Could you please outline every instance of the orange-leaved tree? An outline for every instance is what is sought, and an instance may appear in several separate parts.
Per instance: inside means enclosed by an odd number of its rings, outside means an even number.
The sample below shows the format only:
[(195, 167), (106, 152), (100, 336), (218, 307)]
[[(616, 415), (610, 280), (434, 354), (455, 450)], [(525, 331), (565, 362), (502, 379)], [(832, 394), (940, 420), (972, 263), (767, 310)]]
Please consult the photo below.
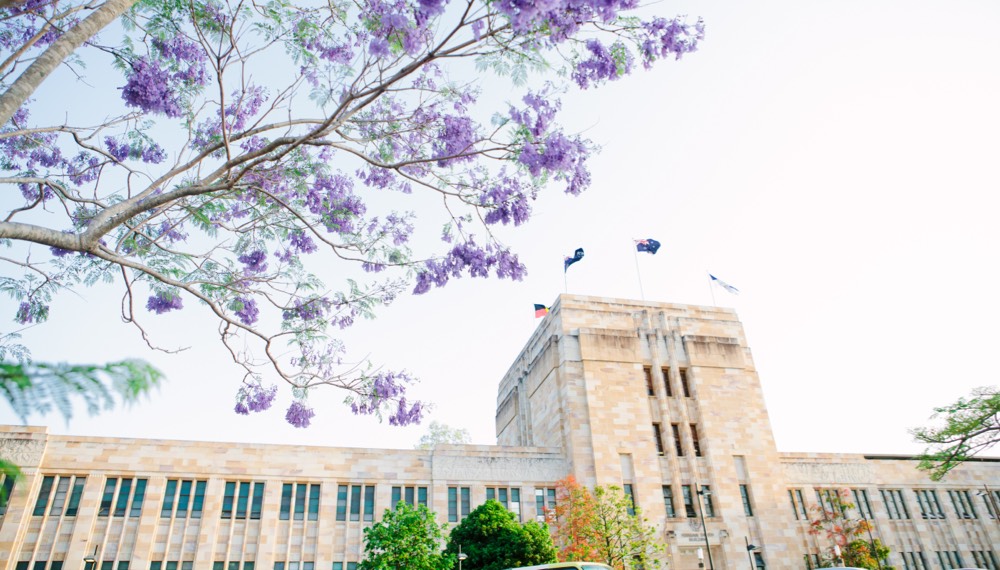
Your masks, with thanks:
[(850, 500), (850, 493), (846, 488), (837, 490), (822, 490), (820, 503), (810, 508), (816, 518), (810, 520), (809, 533), (813, 535), (824, 535), (834, 543), (820, 554), (820, 567), (825, 567), (842, 565), (875, 570), (894, 570), (886, 561), (890, 550), (870, 535), (872, 528), (870, 520), (862, 518), (850, 518), (847, 513), (856, 507)]
[(553, 540), (558, 551), (557, 555), (560, 561), (594, 561), (603, 562), (618, 570), (636, 569), (640, 568), (651, 569), (660, 567), (658, 556), (663, 547), (655, 540), (656, 532), (642, 516), (638, 507), (622, 488), (613, 485), (605, 487), (598, 486), (591, 492), (570, 476), (557, 483), (556, 505), (545, 514), (554, 536)]

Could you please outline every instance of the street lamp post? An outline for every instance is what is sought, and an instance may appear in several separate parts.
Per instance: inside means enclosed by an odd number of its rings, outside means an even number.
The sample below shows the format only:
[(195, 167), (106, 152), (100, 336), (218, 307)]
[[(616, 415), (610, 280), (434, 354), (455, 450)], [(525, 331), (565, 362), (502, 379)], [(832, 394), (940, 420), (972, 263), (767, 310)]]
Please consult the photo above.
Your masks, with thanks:
[(880, 558), (877, 552), (875, 543), (874, 538), (872, 534), (871, 525), (866, 519), (861, 519), (861, 521), (865, 526), (869, 535), (871, 545), (872, 549), (872, 556), (876, 559), (878, 570), (882, 570)]
[(714, 570), (714, 566), (707, 532), (707, 528), (704, 515), (704, 505), (702, 501), (703, 498), (708, 498), (711, 496), (711, 492), (700, 485), (697, 489), (696, 493), (699, 497), (699, 510), (703, 531), (706, 548), (708, 555), (709, 570)]
[(90, 555), (83, 557), (84, 566), (84, 570), (92, 570), (96, 568), (97, 554), (99, 545), (95, 545), (94, 552)]
[(746, 548), (748, 556), (748, 559), (750, 563), (750, 569), (755, 570), (755, 565), (753, 560), (752, 553), (758, 547), (750, 543), (748, 537), (745, 537)]
[(457, 556), (457, 557), (459, 564), (459, 570), (462, 570), (462, 561), (466, 559), (467, 559), (467, 554), (463, 553), (461, 549), (461, 545), (459, 545), (459, 552)]
[(1000, 510), (997, 505), (996, 500), (993, 494), (989, 489), (988, 485), (984, 484), (984, 490), (977, 493), (976, 495), (985, 496), (988, 503), (992, 508), (993, 515), (995, 520), (1000, 524)]

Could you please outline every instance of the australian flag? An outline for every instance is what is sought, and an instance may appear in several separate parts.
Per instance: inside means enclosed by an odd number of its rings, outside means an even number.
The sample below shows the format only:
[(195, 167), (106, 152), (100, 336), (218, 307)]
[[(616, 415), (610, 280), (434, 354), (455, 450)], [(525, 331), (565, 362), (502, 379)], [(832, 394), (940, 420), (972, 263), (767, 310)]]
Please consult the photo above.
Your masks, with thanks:
[(583, 259), (584, 255), (584, 248), (577, 248), (573, 256), (571, 257), (566, 257), (564, 260), (564, 273), (568, 268), (569, 266)]
[(635, 240), (636, 246), (638, 252), (647, 252), (651, 254), (656, 254), (657, 250), (659, 249), (661, 244), (657, 240), (650, 238), (646, 238), (648, 239)]

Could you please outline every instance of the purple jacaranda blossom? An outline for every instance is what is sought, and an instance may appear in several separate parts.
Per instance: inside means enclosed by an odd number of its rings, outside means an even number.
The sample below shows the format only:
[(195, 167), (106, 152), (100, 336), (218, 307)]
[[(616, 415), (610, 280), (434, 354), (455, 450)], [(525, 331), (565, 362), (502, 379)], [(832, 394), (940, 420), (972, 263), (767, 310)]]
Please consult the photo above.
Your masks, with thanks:
[(428, 292), (432, 285), (439, 287), (446, 285), (450, 278), (458, 278), (465, 272), (474, 277), (487, 277), (490, 270), (494, 270), (497, 277), (521, 280), (526, 274), (526, 269), (515, 254), (508, 249), (502, 249), (492, 245), (481, 247), (471, 241), (455, 245), (443, 258), (428, 261), (418, 271), (414, 294), (422, 294)]
[(15, 315), (15, 321), (20, 324), (40, 323), (47, 320), (49, 308), (47, 305), (33, 301), (21, 301)]
[(631, 71), (633, 59), (632, 55), (622, 42), (616, 42), (609, 47), (604, 46), (599, 40), (589, 39), (585, 45), (589, 53), (588, 57), (577, 63), (572, 75), (573, 80), (584, 90), (592, 84), (598, 84), (611, 80), (615, 80)]
[(525, 187), (518, 178), (506, 176), (502, 172), (501, 175), (479, 183), (482, 190), (480, 196), (480, 205), (489, 209), (483, 219), (486, 224), (502, 223), (506, 225), (513, 222), (515, 226), (523, 224), (531, 217), (531, 207), (529, 201), (535, 199), (535, 189), (529, 186)]
[(448, 164), (473, 160), (474, 145), (477, 137), (473, 120), (466, 116), (444, 116), (443, 121), (443, 127), (438, 134), (438, 140), (434, 148), (434, 157), (443, 159), (438, 161), (438, 166), (444, 166)]
[(317, 176), (314, 183), (308, 190), (305, 197), (306, 205), (310, 212), (320, 216), (324, 225), (329, 232), (339, 232), (348, 233), (354, 230), (353, 221), (364, 213), (366, 209), (364, 202), (353, 193), (353, 183), (351, 179), (339, 174), (332, 176), (323, 175)]
[(655, 60), (672, 55), (677, 59), (681, 58), (683, 54), (695, 51), (700, 40), (704, 39), (705, 27), (704, 21), (700, 17), (694, 25), (687, 25), (682, 18), (678, 17), (673, 19), (656, 18), (649, 22), (643, 23), (643, 31), (646, 36), (640, 46), (644, 67), (649, 68)]
[(161, 314), (174, 310), (178, 310), (183, 308), (182, 299), (179, 295), (173, 292), (158, 292), (154, 295), (150, 296), (147, 302), (147, 310)]
[(109, 153), (117, 160), (121, 162), (127, 159), (130, 154), (130, 147), (128, 143), (121, 143), (112, 137), (105, 137), (105, 145)]
[(287, 309), (283, 312), (283, 320), (300, 319), (304, 321), (309, 321), (324, 317), (332, 304), (328, 299), (322, 298), (314, 298), (310, 299), (295, 299), (293, 308)]
[(561, 108), (561, 101), (554, 97), (547, 89), (537, 93), (531, 91), (521, 99), (528, 106), (523, 111), (511, 106), (509, 113), (512, 120), (526, 127), (535, 139), (541, 138), (547, 132), (554, 119), (556, 114)]
[(378, 58), (386, 58), (390, 56), (390, 50), (388, 41), (382, 38), (373, 38), (369, 44), (369, 53)]
[(482, 32), (485, 26), (485, 20), (481, 19), (478, 19), (472, 23), (472, 29), (475, 41), (479, 42), (482, 38)]
[(268, 270), (267, 257), (267, 253), (262, 250), (254, 250), (249, 253), (239, 256), (238, 261), (244, 264), (244, 274), (249, 276), (263, 273)]
[(414, 424), (419, 424), (423, 417), (423, 404), (419, 401), (415, 402), (410, 406), (405, 397), (401, 397), (398, 402), (396, 409), (389, 417), (389, 424), (395, 426), (404, 426)]
[(515, 0), (496, 0), (490, 4), (507, 17), (515, 31), (521, 33), (530, 33), (544, 30), (546, 43), (558, 44), (575, 34), (580, 29), (581, 23), (591, 20), (610, 22), (622, 11), (637, 7), (639, 0), (539, 0), (535, 1)]
[(270, 408), (276, 396), (277, 391), (277, 387), (273, 385), (265, 389), (258, 381), (251, 381), (243, 384), (237, 393), (237, 401), (235, 407), (236, 414), (247, 415), (251, 412), (259, 412), (264, 411)]
[(169, 71), (161, 67), (159, 63), (151, 62), (146, 57), (141, 57), (132, 62), (131, 69), (125, 86), (122, 92), (122, 97), (128, 106), (137, 107), (147, 112), (156, 113), (161, 113), (169, 117), (179, 117), (182, 113), (179, 96), (171, 87), (171, 75)]
[(577, 195), (589, 186), (590, 176), (584, 164), (590, 153), (584, 140), (578, 137), (570, 138), (559, 132), (552, 134), (542, 142), (536, 143), (526, 143), (518, 157), (518, 161), (526, 167), (532, 176), (539, 177), (546, 173), (553, 173), (557, 179), (566, 180), (567, 184), (566, 193)]
[(315, 412), (301, 400), (297, 399), (289, 407), (285, 416), (286, 421), (295, 427), (300, 428), (305, 428), (309, 426), (311, 419), (315, 416)]
[(351, 403), (352, 412), (358, 415), (368, 415), (377, 414), (381, 416), (383, 411), (390, 411), (389, 420), (390, 425), (403, 426), (421, 421), (423, 410), (423, 404), (419, 401), (409, 404), (405, 396), (406, 387), (416, 381), (406, 372), (384, 371), (370, 377), (366, 392)]
[(235, 314), (244, 325), (251, 326), (257, 322), (259, 314), (259, 310), (255, 299), (243, 297), (237, 297), (234, 304), (236, 308)]

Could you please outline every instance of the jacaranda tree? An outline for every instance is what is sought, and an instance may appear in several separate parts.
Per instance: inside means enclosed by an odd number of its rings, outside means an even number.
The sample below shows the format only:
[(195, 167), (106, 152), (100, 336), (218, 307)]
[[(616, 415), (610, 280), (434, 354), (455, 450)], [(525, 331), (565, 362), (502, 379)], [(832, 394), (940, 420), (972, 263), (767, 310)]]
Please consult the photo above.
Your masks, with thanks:
[[(7, 268), (0, 285), (16, 302), (15, 322), (42, 323), (56, 294), (78, 287), (107, 282), (122, 288), (122, 317), (156, 348), (155, 315), (187, 309), (211, 312), (228, 353), (245, 373), (237, 392), (237, 413), (267, 410), (276, 395), (275, 380), (288, 382), (295, 396), (285, 418), (300, 428), (310, 423), (309, 391), (325, 384), (345, 389), (354, 414), (376, 414), (400, 426), (420, 420), (422, 404), (405, 398), (411, 376), (371, 363), (348, 365), (341, 331), (408, 290), (419, 295), (461, 276), (522, 279), (526, 268), (494, 231), (500, 225), (521, 225), (530, 219), (532, 202), (543, 188), (555, 187), (574, 196), (587, 188), (590, 143), (558, 126), (559, 93), (573, 84), (586, 89), (623, 77), (635, 68), (693, 51), (704, 33), (701, 21), (629, 15), (639, 0), (0, 0), (0, 184), (7, 186), (0, 232)], [(482, 100), (481, 78), (489, 74), (505, 76), (507, 104)], [(427, 223), (443, 225), (438, 246), (410, 238)]]

